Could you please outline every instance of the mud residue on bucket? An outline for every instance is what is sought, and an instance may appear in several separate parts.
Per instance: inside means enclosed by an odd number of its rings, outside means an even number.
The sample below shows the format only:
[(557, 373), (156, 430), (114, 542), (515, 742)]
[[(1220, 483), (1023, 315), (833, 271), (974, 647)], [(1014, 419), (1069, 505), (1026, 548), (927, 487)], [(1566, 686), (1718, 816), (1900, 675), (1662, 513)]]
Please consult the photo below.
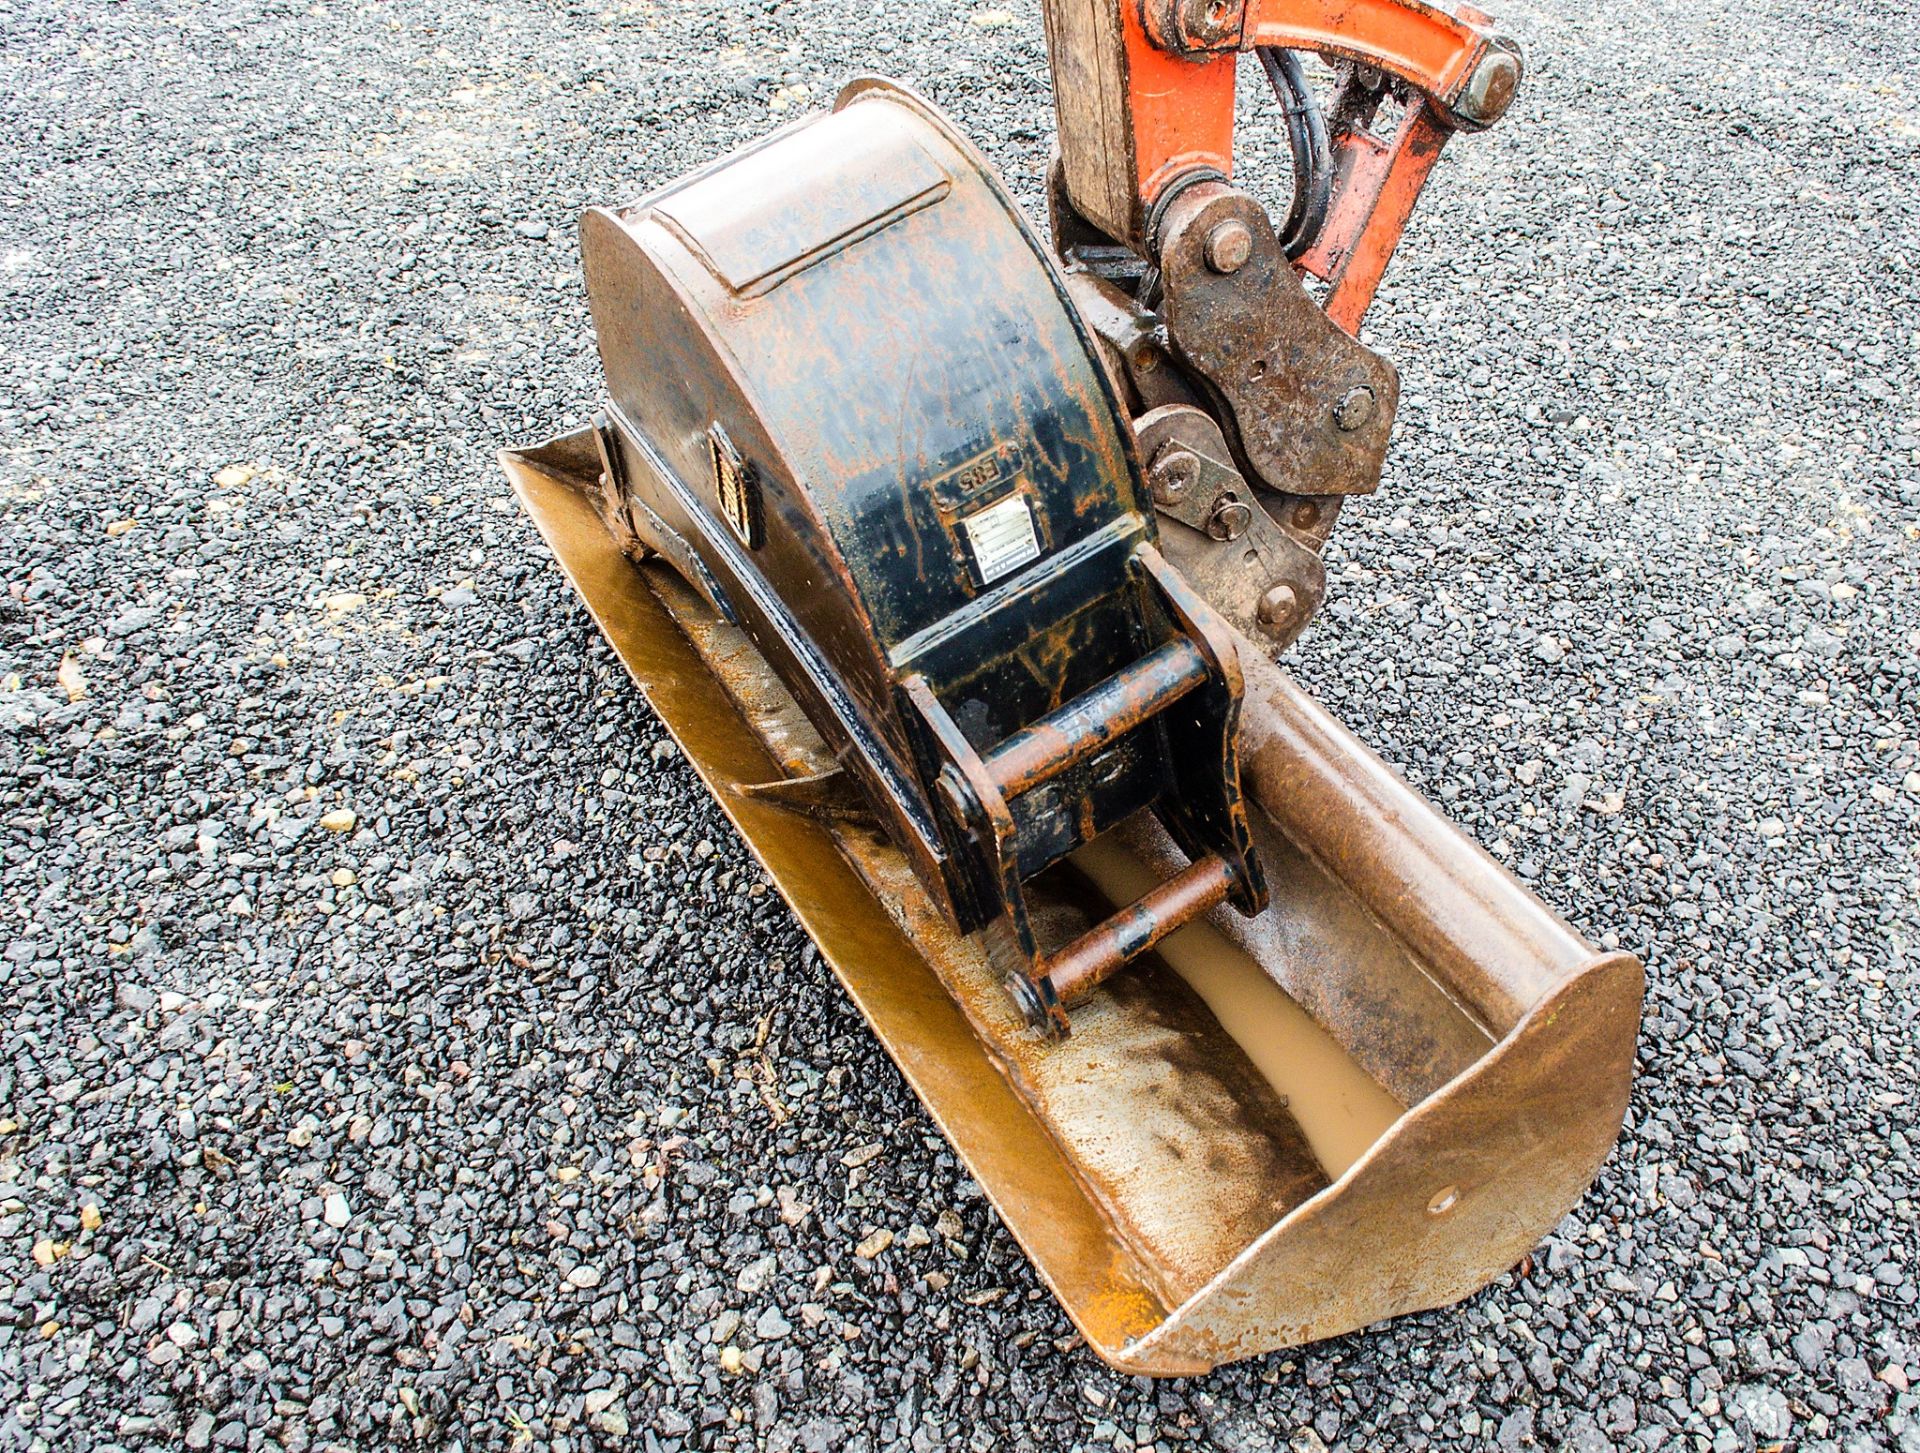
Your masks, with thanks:
[[(1189, 925), (1158, 945), (1157, 956), (1189, 985), (1282, 1098), (1330, 1181), (1336, 1179), (1374, 1145), (1406, 1111), (1242, 949), (1203, 921)], [(1070, 864), (1106, 899), (1119, 905), (1132, 901), (1159, 881), (1153, 870), (1110, 835), (1096, 840), (1074, 854)]]

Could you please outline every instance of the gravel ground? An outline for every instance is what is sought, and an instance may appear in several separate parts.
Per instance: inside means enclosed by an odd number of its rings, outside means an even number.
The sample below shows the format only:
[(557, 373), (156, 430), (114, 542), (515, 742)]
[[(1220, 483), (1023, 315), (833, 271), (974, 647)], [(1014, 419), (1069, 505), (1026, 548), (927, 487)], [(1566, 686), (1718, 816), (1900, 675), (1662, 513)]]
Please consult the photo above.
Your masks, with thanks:
[[(1510, 122), (1445, 159), (1374, 318), (1407, 388), (1390, 478), (1335, 537), (1332, 604), (1295, 659), (1329, 703), (1594, 938), (1640, 949), (1652, 972), (1638, 1088), (1619, 1153), (1532, 1263), (1461, 1307), (1176, 1384), (1116, 1378), (1086, 1352), (619, 670), (504, 491), (491, 451), (577, 421), (596, 387), (570, 219), (750, 138), (863, 69), (907, 77), (951, 108), (1034, 206), (1051, 123), (1034, 0), (983, 8), (821, 3), (538, 5), (0, 0), (0, 720), (0, 1001), (0, 1445), (28, 1448), (1146, 1448), (1920, 1448), (1914, 1012), (1920, 783), (1920, 425), (1909, 391), (1920, 346), (1920, 18), (1890, 1), (1506, 5), (1537, 69)], [(1248, 168), (1271, 175), (1277, 130)]]

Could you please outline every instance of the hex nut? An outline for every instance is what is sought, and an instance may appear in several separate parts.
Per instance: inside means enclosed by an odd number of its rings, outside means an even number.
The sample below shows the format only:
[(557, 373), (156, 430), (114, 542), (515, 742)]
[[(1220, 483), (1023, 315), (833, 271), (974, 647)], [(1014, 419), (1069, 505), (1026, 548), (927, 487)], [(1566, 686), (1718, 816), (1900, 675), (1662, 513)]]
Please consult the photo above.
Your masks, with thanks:
[(1149, 482), (1155, 503), (1171, 506), (1182, 499), (1198, 478), (1200, 470), (1200, 460), (1190, 450), (1174, 445), (1160, 451), (1149, 469)]

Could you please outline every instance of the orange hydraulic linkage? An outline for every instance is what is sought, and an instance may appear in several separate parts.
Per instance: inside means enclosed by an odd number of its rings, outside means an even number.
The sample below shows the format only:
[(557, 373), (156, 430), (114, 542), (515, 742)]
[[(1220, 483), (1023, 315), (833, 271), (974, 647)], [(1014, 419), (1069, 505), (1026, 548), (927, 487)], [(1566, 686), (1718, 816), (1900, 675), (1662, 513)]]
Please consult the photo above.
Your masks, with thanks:
[[(1315, 53), (1342, 69), (1345, 79), (1333, 106), (1332, 193), (1310, 244), (1293, 258), (1296, 267), (1330, 283), (1324, 310), (1344, 331), (1356, 332), (1441, 146), (1455, 130), (1484, 130), (1505, 112), (1523, 72), (1518, 47), (1469, 4), (1447, 8), (1422, 0), (1047, 0), (1047, 19), (1060, 121), (1062, 183), (1075, 210), (1094, 226), (1142, 255), (1151, 255), (1156, 205), (1198, 176), (1226, 181), (1232, 174), (1236, 58), (1241, 51)], [(1384, 137), (1373, 129), (1375, 106), (1390, 93), (1405, 101), (1397, 129)]]

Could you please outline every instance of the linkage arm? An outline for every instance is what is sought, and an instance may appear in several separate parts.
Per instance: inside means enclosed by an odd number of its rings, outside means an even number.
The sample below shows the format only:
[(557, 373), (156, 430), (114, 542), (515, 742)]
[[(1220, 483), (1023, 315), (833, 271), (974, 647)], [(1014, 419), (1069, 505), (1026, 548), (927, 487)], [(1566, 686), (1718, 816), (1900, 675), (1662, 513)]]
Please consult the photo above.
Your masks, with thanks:
[[(1490, 17), (1464, 3), (1450, 10), (1424, 0), (1045, 0), (1059, 119), (1063, 185), (1075, 210), (1099, 230), (1144, 256), (1152, 256), (1157, 209), (1172, 193), (1198, 179), (1230, 180), (1233, 161), (1235, 65), (1239, 51), (1271, 49), (1314, 52), (1346, 69), (1341, 98), (1335, 106), (1333, 197), (1325, 228), (1297, 265), (1331, 283), (1326, 312), (1346, 331), (1356, 331), (1440, 148), (1454, 131), (1487, 128), (1506, 111), (1523, 72), (1518, 48), (1493, 26)], [(1375, 106), (1395, 90), (1407, 100), (1397, 130), (1381, 136), (1373, 128)]]

